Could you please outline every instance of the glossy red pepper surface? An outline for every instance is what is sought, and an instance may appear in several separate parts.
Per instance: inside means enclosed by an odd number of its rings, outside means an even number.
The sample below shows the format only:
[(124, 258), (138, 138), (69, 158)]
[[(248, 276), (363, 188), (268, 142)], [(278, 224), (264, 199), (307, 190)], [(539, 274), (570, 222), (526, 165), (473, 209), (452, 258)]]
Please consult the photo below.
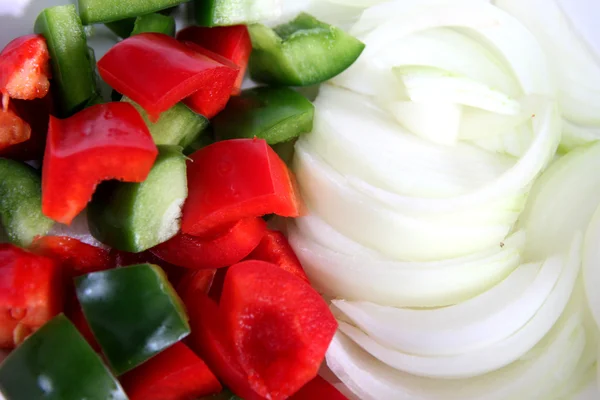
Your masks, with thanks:
[(45, 97), (49, 90), (50, 84), (48, 78), (50, 77), (49, 54), (45, 39), (42, 35), (27, 35), (15, 39), (8, 44), (0, 54), (0, 92), (16, 99), (28, 100)]
[(167, 110), (183, 99), (202, 89), (209, 87), (222, 80), (224, 75), (232, 74), (231, 68), (213, 59), (194, 50), (188, 46), (167, 35), (156, 33), (142, 33), (126, 39), (112, 47), (98, 63), (98, 69), (101, 76), (111, 87), (134, 101), (147, 111), (152, 118), (157, 119), (160, 113)]
[(319, 399), (336, 400), (347, 400), (347, 397), (337, 390), (335, 387), (320, 376), (319, 375), (305, 385), (297, 392), (288, 399), (293, 400), (315, 400)]
[(225, 57), (239, 67), (238, 75), (231, 94), (239, 94), (247, 67), (249, 58), (252, 50), (252, 45), (248, 29), (245, 25), (236, 25), (234, 26), (208, 27), (190, 26), (180, 31), (177, 35), (178, 40), (192, 42), (206, 49)]
[(189, 193), (183, 209), (182, 222), (182, 233), (194, 235), (202, 235), (217, 229), (222, 229), (232, 223), (244, 218), (273, 214), (289, 217), (300, 216), (302, 204), (293, 182), (291, 174), (284, 163), (263, 139), (235, 139), (217, 142), (201, 149), (191, 155), (187, 170)]
[(168, 241), (158, 245), (150, 250), (158, 257), (172, 264), (192, 269), (208, 269), (226, 267), (238, 262), (245, 258), (260, 242), (266, 231), (266, 222), (260, 217), (249, 217), (236, 222), (222, 232), (217, 232), (213, 235), (201, 237), (183, 234), (179, 234)]
[(10, 244), (0, 244), (0, 348), (12, 348), (19, 344), (30, 334), (42, 326), (63, 309), (63, 280), (59, 266), (51, 259), (33, 254)]
[(51, 117), (42, 172), (42, 210), (44, 214), (58, 222), (69, 224), (77, 214), (83, 210), (91, 198), (98, 183), (104, 180), (116, 179), (128, 182), (140, 182), (145, 180), (153, 164), (158, 152), (146, 125), (137, 111), (131, 104), (123, 102), (116, 102), (92, 106), (67, 119), (61, 120)]

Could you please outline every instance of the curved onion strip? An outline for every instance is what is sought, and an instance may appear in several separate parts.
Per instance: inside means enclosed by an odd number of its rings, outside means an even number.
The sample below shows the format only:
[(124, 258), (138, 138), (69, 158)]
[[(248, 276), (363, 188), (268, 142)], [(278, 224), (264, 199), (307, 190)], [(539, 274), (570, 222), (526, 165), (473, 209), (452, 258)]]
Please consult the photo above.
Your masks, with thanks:
[(588, 303), (594, 319), (598, 327), (600, 327), (600, 244), (600, 207), (598, 207), (595, 212), (587, 231), (584, 244), (583, 265), (583, 273), (585, 289)]
[[(375, 258), (361, 252), (351, 255), (331, 250), (310, 239), (305, 228), (301, 231), (292, 223), (289, 227), (289, 240), (315, 287), (329, 296), (351, 300), (362, 300), (375, 302), (383, 305), (413, 307), (431, 307), (451, 305), (468, 299), (481, 293), (506, 277), (518, 266), (525, 238), (522, 232), (513, 235), (505, 240), (502, 247), (498, 246), (466, 257), (436, 262), (398, 262)], [(310, 216), (295, 222), (300, 226), (306, 225)], [(338, 242), (344, 243), (347, 239)]]
[(474, 351), (507, 338), (525, 325), (535, 314), (542, 305), (554, 286), (559, 276), (563, 265), (559, 258), (551, 258), (545, 262), (541, 270), (539, 264), (528, 264), (522, 265), (503, 281), (494, 287), (478, 296), (454, 306), (430, 310), (404, 309), (380, 306), (372, 303), (333, 300), (333, 304), (349, 318), (351, 322), (375, 340), (386, 346), (409, 354), (433, 356), (454, 355)]
[(69, 226), (57, 223), (53, 225), (48, 235), (55, 236), (66, 236), (74, 238), (80, 241), (93, 246), (107, 249), (110, 248), (93, 237), (89, 229), (87, 215), (87, 213), (84, 209), (73, 221)]

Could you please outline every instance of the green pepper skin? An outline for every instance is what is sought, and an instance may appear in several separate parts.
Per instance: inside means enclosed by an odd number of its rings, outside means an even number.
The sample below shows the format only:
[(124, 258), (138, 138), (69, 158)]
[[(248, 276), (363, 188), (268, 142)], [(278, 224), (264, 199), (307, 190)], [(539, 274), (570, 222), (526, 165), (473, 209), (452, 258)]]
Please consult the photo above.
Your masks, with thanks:
[(244, 24), (267, 20), (280, 16), (281, 5), (279, 0), (195, 0), (193, 3), (197, 25), (210, 27), (215, 26), (224, 26)]
[(96, 92), (96, 84), (85, 33), (74, 5), (68, 5), (48, 8), (41, 12), (35, 23), (35, 32), (44, 36), (48, 46), (52, 71), (52, 86), (60, 101), (60, 117), (67, 117), (80, 110)]
[(297, 138), (300, 134), (312, 131), (313, 125), (314, 105), (299, 93), (289, 88), (260, 87), (243, 91), (240, 96), (232, 97), (224, 110), (213, 119), (212, 123), (216, 136), (219, 140), (239, 138), (251, 138), (255, 137), (264, 139), (271, 145)]
[(44, 236), (54, 224), (52, 220), (44, 216), (41, 209), (41, 179), (39, 173), (31, 167), (18, 161), (0, 158), (0, 222), (10, 242), (20, 246), (28, 246), (37, 235)]
[(78, 0), (78, 7), (83, 24), (88, 25), (98, 23), (104, 23), (121, 20), (128, 18), (155, 12), (176, 6), (189, 0), (129, 0), (125, 1), (121, 0)]
[(129, 37), (134, 29), (136, 18), (126, 18), (126, 19), (105, 23), (106, 27), (110, 29), (114, 33), (118, 36), (124, 39)]
[(249, 63), (249, 69), (252, 79), (258, 82), (281, 86), (308, 86), (323, 82), (341, 73), (356, 61), (364, 49), (365, 45), (357, 39), (340, 29), (322, 22), (307, 14), (303, 13), (292, 21), (272, 29), (260, 24), (249, 25), (253, 48)]
[(175, 292), (162, 269), (155, 265), (147, 264), (140, 264), (132, 266), (92, 273), (76, 278), (75, 282), (77, 296), (90, 327), (115, 373), (120, 375), (136, 367), (163, 350), (189, 335), (190, 328), (183, 304)]
[(181, 208), (187, 196), (186, 160), (178, 146), (158, 146), (159, 154), (146, 180), (140, 183), (132, 183), (113, 181), (104, 183), (99, 186), (88, 208), (88, 222), (92, 235), (101, 242), (119, 250), (137, 253), (142, 252), (172, 238), (180, 229)]
[(162, 33), (174, 37), (176, 30), (176, 26), (175, 19), (170, 16), (166, 16), (158, 13), (149, 14), (140, 16), (135, 20), (134, 27), (131, 33), (131, 36), (147, 32)]
[(58, 315), (24, 341), (0, 366), (0, 391), (7, 400), (32, 400), (36, 399), (57, 400), (85, 399), (90, 400), (127, 400), (127, 396), (118, 382), (111, 374), (99, 357), (80, 334), (71, 322), (63, 315)]

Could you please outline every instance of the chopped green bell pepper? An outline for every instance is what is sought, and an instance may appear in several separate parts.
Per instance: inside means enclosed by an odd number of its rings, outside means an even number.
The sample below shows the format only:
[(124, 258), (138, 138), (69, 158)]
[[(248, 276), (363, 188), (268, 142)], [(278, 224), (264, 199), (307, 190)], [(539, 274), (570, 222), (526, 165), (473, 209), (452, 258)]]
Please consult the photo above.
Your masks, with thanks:
[(66, 5), (47, 8), (39, 14), (35, 24), (35, 32), (45, 37), (51, 58), (52, 74), (52, 86), (57, 92), (60, 102), (60, 113), (61, 117), (67, 117), (80, 110), (96, 92), (96, 84), (84, 29), (74, 5)]
[(193, 142), (186, 146), (183, 151), (184, 155), (188, 156), (201, 149), (211, 144), (216, 143), (213, 137), (207, 133), (203, 134), (199, 137)]
[(126, 18), (126, 19), (105, 23), (106, 27), (110, 29), (114, 33), (118, 36), (122, 38), (128, 38), (131, 34), (134, 28), (136, 18)]
[(295, 152), (295, 147), (296, 139), (293, 139), (286, 142), (282, 142), (271, 146), (281, 159), (291, 168), (293, 159)]
[(140, 16), (135, 20), (134, 27), (131, 33), (131, 36), (146, 32), (162, 33), (171, 36), (175, 37), (176, 27), (175, 19), (170, 16), (166, 16), (158, 13), (149, 14)]
[(163, 270), (155, 265), (145, 264), (131, 266), (91, 273), (75, 279), (77, 297), (92, 331), (114, 371), (119, 375), (129, 371), (190, 334), (190, 329), (183, 304), (169, 282)]
[(36, 399), (55, 400), (85, 399), (90, 400), (127, 400), (127, 397), (119, 383), (111, 374), (99, 357), (80, 334), (71, 322), (63, 315), (59, 315), (46, 324), (23, 342), (0, 366), (0, 392), (6, 400), (32, 400)]
[(260, 87), (243, 91), (240, 96), (232, 97), (224, 110), (213, 119), (212, 124), (216, 137), (220, 140), (226, 139), (258, 137), (264, 139), (270, 144), (274, 144), (291, 140), (303, 133), (311, 132), (313, 125), (314, 105), (299, 93), (289, 88)]
[(54, 224), (52, 220), (44, 216), (41, 209), (41, 179), (38, 171), (23, 163), (7, 159), (0, 159), (0, 222), (10, 242), (20, 246), (28, 246), (37, 235), (44, 236)]
[(147, 125), (154, 140), (157, 145), (179, 145), (184, 148), (201, 136), (209, 125), (209, 121), (203, 116), (194, 112), (182, 103), (179, 103), (161, 114), (159, 119), (156, 123), (151, 122), (149, 115), (142, 107), (127, 97), (123, 96), (121, 101), (127, 102), (131, 104), (137, 109)]
[(250, 58), (249, 69), (252, 79), (258, 82), (284, 86), (304, 86), (313, 85), (327, 80), (339, 74), (352, 65), (362, 52), (365, 46), (362, 42), (338, 28), (319, 21), (306, 13), (302, 13), (295, 19), (289, 23), (277, 26), (273, 29), (257, 23), (248, 27), (254, 48)]
[(281, 13), (281, 0), (194, 0), (194, 9), (197, 24), (201, 26), (225, 26), (249, 23), (272, 19), (278, 17)]
[(121, 0), (78, 0), (78, 6), (82, 22), (86, 25), (97, 23), (103, 23), (121, 20), (131, 17), (135, 17), (151, 13), (176, 6), (189, 0), (129, 0), (125, 1)]
[(88, 222), (92, 235), (101, 242), (117, 249), (130, 252), (139, 253), (166, 241), (176, 235), (180, 228), (181, 208), (187, 196), (186, 159), (178, 146), (163, 146), (159, 147), (159, 155), (146, 180), (140, 183), (130, 183), (114, 181), (104, 183), (100, 185), (88, 207)]

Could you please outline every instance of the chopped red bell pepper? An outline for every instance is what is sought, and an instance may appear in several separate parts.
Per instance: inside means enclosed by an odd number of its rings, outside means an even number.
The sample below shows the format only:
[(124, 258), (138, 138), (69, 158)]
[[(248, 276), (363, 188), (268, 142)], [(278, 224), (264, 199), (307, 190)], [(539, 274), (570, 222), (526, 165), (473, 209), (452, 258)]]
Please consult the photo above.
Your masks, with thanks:
[(219, 308), (223, 314), (226, 330), (233, 342), (233, 350), (242, 368), (248, 376), (251, 387), (262, 396), (275, 400), (284, 399), (296, 392), (316, 376), (337, 327), (337, 322), (322, 297), (309, 285), (302, 280), (273, 264), (261, 261), (245, 261), (231, 267), (226, 277)]
[(230, 267), (225, 268), (221, 268), (217, 269), (216, 273), (208, 293), (209, 297), (217, 303), (219, 304), (226, 275)]
[(199, 53), (216, 61), (230, 68), (221, 72), (219, 78), (208, 84), (185, 99), (184, 103), (195, 112), (202, 115), (208, 119), (212, 118), (225, 108), (232, 92), (239, 72), (239, 67), (225, 57), (201, 47), (194, 43), (190, 42), (184, 42), (184, 44)]
[(42, 35), (27, 35), (15, 39), (8, 44), (0, 54), (0, 92), (16, 99), (28, 100), (45, 97), (49, 90), (50, 84), (48, 79), (50, 78), (49, 54), (45, 39)]
[(11, 244), (0, 244), (0, 348), (12, 348), (20, 344), (24, 339), (63, 310), (63, 280), (59, 266), (51, 259), (28, 252)]
[(225, 231), (202, 237), (189, 235), (180, 233), (171, 239), (151, 249), (152, 253), (163, 260), (176, 265), (192, 269), (211, 269), (229, 266), (240, 261), (250, 254), (259, 243), (266, 232), (266, 222), (260, 217), (250, 217), (238, 221), (227, 227)]
[(268, 214), (276, 214), (288, 217), (296, 217), (301, 214), (302, 204), (288, 168), (266, 142), (261, 139), (235, 139), (221, 141), (200, 149), (191, 155), (187, 170), (189, 193), (182, 213), (182, 232), (191, 235), (202, 235), (217, 229), (222, 229), (228, 225), (243, 218), (256, 217)]
[(149, 251), (145, 251), (140, 253), (131, 253), (113, 249), (111, 251), (116, 266), (121, 267), (134, 265), (148, 263), (160, 266), (166, 274), (169, 281), (173, 287), (177, 287), (185, 275), (189, 272), (188, 269), (176, 266), (161, 259), (153, 254)]
[(252, 45), (248, 29), (246, 25), (234, 25), (236, 26), (207, 27), (191, 26), (180, 31), (176, 36), (178, 40), (192, 42), (215, 53), (219, 54), (232, 62), (239, 67), (238, 76), (233, 89), (232, 94), (239, 94), (245, 74), (252, 49)]
[(73, 301), (68, 312), (68, 317), (91, 347), (97, 352), (101, 352), (101, 347), (97, 341), (86, 319), (81, 306), (75, 297)]
[(0, 109), (0, 150), (3, 150), (20, 143), (27, 141), (31, 135), (31, 129), (28, 123), (23, 120), (16, 112), (15, 108), (11, 103), (6, 110)]
[[(128, 38), (113, 46), (98, 63), (98, 69), (101, 76), (111, 87), (139, 104), (154, 120), (158, 119), (160, 113), (166, 111), (180, 101), (196, 92), (208, 89), (212, 90), (220, 85), (227, 85), (227, 78), (232, 75), (238, 76), (236, 70), (194, 50), (188, 46), (167, 35), (156, 33), (143, 33)], [(229, 98), (229, 91), (223, 94)], [(216, 98), (212, 100), (216, 102), (222, 100)]]
[(310, 284), (309, 280), (298, 258), (289, 244), (285, 236), (280, 231), (268, 230), (267, 231), (260, 243), (247, 258), (249, 260), (259, 260), (269, 262), (279, 266), (282, 269), (293, 274)]
[(297, 392), (288, 399), (293, 400), (314, 400), (318, 399), (337, 400), (348, 400), (346, 396), (339, 392), (335, 387), (320, 376), (317, 376), (305, 385)]
[(247, 376), (237, 361), (229, 343), (226, 338), (225, 330), (218, 305), (204, 294), (200, 292), (186, 299), (186, 305), (190, 319), (191, 333), (189, 337), (189, 346), (202, 357), (210, 368), (223, 383), (234, 393), (245, 400), (260, 400), (264, 399), (249, 386)]
[(114, 102), (89, 107), (67, 119), (59, 120), (51, 116), (42, 174), (42, 210), (45, 215), (61, 223), (70, 224), (74, 217), (85, 208), (100, 180), (117, 179), (128, 182), (140, 182), (145, 180), (157, 156), (158, 152), (146, 125), (138, 112), (131, 104), (123, 102)]
[(215, 276), (217, 269), (202, 269), (200, 270), (190, 270), (183, 276), (176, 288), (176, 290), (182, 300), (186, 303), (188, 297), (197, 295), (199, 293), (208, 294)]
[(121, 378), (121, 382), (130, 400), (189, 400), (218, 393), (222, 390), (222, 386), (203, 360), (199, 357), (183, 343), (178, 342), (128, 373)]

